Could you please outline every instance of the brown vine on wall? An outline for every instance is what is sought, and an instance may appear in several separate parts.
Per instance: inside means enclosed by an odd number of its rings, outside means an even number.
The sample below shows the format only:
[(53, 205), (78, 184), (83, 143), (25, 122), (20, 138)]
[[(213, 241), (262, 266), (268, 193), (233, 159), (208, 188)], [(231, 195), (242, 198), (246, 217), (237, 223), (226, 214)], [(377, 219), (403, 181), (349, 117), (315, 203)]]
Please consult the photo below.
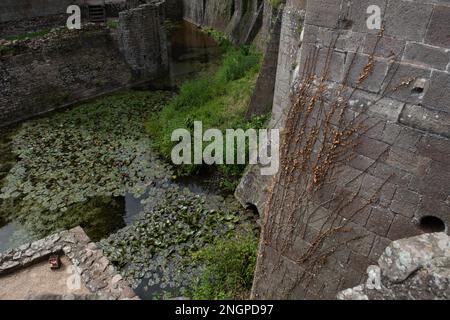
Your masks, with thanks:
[[(369, 195), (362, 195), (363, 179), (359, 179), (379, 160), (374, 161), (369, 167), (345, 183), (343, 188), (336, 187), (345, 167), (356, 155), (355, 150), (361, 142), (359, 138), (378, 124), (366, 121), (370, 118), (366, 110), (356, 112), (350, 108), (350, 101), (355, 93), (371, 75), (376, 65), (375, 52), (384, 32), (383, 27), (378, 35), (378, 39), (366, 64), (359, 73), (354, 85), (350, 84), (349, 78), (354, 65), (355, 53), (340, 83), (330, 82), (330, 70), (332, 66), (332, 57), (339, 34), (329, 44), (324, 65), (319, 65), (319, 52), (325, 48), (313, 47), (306, 57), (301, 76), (295, 84), (291, 96), (291, 103), (281, 141), (280, 158), (280, 170), (274, 178), (269, 191), (269, 197), (265, 210), (261, 246), (268, 246), (279, 252), (278, 260), (268, 271), (264, 263), (258, 263), (255, 282), (263, 281), (268, 274), (283, 273), (281, 282), (286, 281), (286, 272), (281, 271), (282, 256), (286, 256), (293, 248), (293, 243), (299, 239), (309, 244), (298, 256), (295, 262), (301, 271), (289, 280), (290, 284), (279, 294), (288, 298), (293, 289), (300, 283), (306, 291), (322, 266), (327, 263), (327, 258), (342, 247), (362, 237), (352, 230), (351, 224), (366, 209), (379, 202), (383, 189), (390, 179), (389, 177)], [(375, 103), (383, 98), (397, 70), (396, 57), (390, 63), (388, 74), (383, 85), (384, 89)], [(405, 79), (391, 90), (410, 85), (415, 79)], [(261, 250), (260, 262), (265, 260), (265, 250)], [(317, 76), (319, 67), (323, 71)], [(316, 226), (313, 233), (312, 224)], [(385, 156), (386, 150), (380, 157)]]

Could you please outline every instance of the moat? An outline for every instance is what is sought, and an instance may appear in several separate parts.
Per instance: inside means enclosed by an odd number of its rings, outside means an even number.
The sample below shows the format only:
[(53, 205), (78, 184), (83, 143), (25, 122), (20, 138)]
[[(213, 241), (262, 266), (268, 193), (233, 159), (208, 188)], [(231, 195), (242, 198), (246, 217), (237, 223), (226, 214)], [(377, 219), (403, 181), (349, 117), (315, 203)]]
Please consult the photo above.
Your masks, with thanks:
[[(152, 142), (146, 133), (143, 120), (164, 107), (177, 92), (180, 84), (199, 75), (214, 72), (220, 62), (221, 52), (215, 41), (208, 35), (189, 23), (179, 23), (170, 33), (170, 63), (168, 76), (73, 107), (30, 120), (3, 130), (1, 138), (0, 248), (0, 252), (80, 224), (93, 241), (98, 241), (109, 257), (132, 284), (141, 298), (154, 298), (156, 294), (181, 294), (184, 285), (188, 286), (193, 269), (183, 275), (175, 274), (183, 264), (185, 253), (194, 248), (200, 248), (213, 237), (222, 234), (242, 220), (253, 219), (250, 212), (243, 214), (234, 198), (202, 185), (202, 178), (176, 180), (171, 166), (152, 149)], [(194, 211), (197, 218), (185, 217), (179, 218), (167, 209), (162, 209), (162, 204), (167, 208), (181, 208), (187, 213)], [(145, 239), (145, 245), (137, 244), (137, 239)], [(167, 229), (160, 234), (163, 225)], [(170, 220), (174, 227), (167, 225)]]

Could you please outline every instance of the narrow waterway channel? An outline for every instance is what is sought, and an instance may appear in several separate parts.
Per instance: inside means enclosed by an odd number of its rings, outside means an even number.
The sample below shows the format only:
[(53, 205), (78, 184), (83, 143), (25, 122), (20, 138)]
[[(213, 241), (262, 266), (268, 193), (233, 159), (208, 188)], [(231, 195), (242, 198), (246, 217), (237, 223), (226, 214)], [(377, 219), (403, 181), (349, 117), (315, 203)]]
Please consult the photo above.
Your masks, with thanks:
[[(152, 152), (142, 124), (138, 125), (132, 121), (143, 121), (147, 111), (138, 108), (127, 114), (114, 105), (116, 101), (113, 97), (98, 109), (94, 102), (87, 106), (83, 105), (30, 120), (1, 132), (0, 151), (0, 236), (0, 252), (61, 229), (73, 227), (78, 222), (85, 228), (91, 238), (97, 241), (122, 228), (133, 223), (144, 207), (143, 201), (155, 195), (155, 190), (167, 189), (172, 183), (170, 169)], [(214, 69), (220, 59), (220, 50), (214, 40), (195, 26), (188, 23), (182, 23), (172, 29), (170, 39), (170, 70), (166, 76), (134, 89), (137, 93), (146, 95), (156, 104), (160, 104), (159, 95), (165, 102), (183, 81), (193, 78), (199, 73)], [(184, 185), (196, 193), (209, 193), (200, 184), (188, 182)], [(109, 177), (108, 166), (116, 164), (120, 161), (120, 168), (115, 172), (126, 178)], [(104, 161), (103, 166), (93, 163), (95, 157), (108, 158), (104, 153), (116, 153)], [(131, 130), (122, 134), (105, 131), (118, 126)], [(90, 129), (97, 126), (106, 130), (97, 137)], [(126, 185), (109, 186), (102, 188), (95, 184), (95, 180), (102, 186), (117, 183)], [(128, 136), (124, 141), (108, 141), (123, 136)], [(64, 217), (72, 211), (71, 216), (81, 213), (84, 217)], [(94, 114), (100, 117), (93, 124), (90, 116)], [(93, 175), (94, 179), (86, 179), (86, 175)], [(92, 148), (92, 141), (99, 148)], [(127, 100), (119, 99), (119, 104)], [(81, 192), (77, 188), (89, 190)]]
[(201, 266), (194, 262), (194, 254), (215, 241), (242, 229), (248, 230), (256, 236), (259, 232), (255, 222), (255, 214), (250, 210), (243, 210), (231, 194), (223, 194), (211, 187), (209, 174), (178, 178), (171, 167), (152, 147), (152, 142), (145, 128), (145, 120), (163, 109), (177, 93), (181, 83), (201, 75), (214, 74), (221, 62), (222, 51), (212, 38), (190, 23), (183, 23), (170, 30), (170, 70), (165, 76), (150, 82), (64, 110), (26, 121), (13, 127), (2, 130), (0, 137), (0, 252), (59, 231), (80, 225), (92, 240), (98, 244), (109, 259), (142, 299), (165, 298), (188, 295), (201, 270)]

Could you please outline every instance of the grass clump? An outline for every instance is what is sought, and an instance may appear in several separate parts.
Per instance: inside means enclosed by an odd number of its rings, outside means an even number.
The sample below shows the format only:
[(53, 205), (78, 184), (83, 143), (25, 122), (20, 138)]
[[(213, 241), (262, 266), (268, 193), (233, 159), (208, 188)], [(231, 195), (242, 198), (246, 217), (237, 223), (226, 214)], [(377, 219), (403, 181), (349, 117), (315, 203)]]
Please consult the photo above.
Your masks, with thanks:
[[(154, 114), (147, 122), (146, 127), (154, 142), (155, 146), (165, 159), (170, 160), (171, 150), (177, 144), (171, 141), (171, 135), (174, 130), (180, 128), (189, 129), (192, 134), (194, 121), (202, 121), (204, 131), (211, 128), (221, 129), (224, 134), (226, 129), (246, 129), (251, 128), (258, 129), (265, 126), (265, 117), (257, 117), (249, 122), (244, 119), (260, 67), (261, 56), (257, 51), (248, 47), (234, 48), (223, 40), (221, 44), (224, 54), (222, 63), (214, 74), (204, 75), (196, 79), (185, 82), (181, 87), (178, 95), (158, 113)], [(245, 165), (235, 165), (231, 166), (221, 165), (217, 167), (223, 176), (222, 182), (226, 189), (233, 189), (238, 179), (245, 168)], [(198, 173), (202, 166), (198, 165), (184, 165), (176, 168), (177, 174), (181, 176), (185, 176)], [(221, 40), (221, 35), (214, 31), (213, 37)], [(204, 147), (209, 144), (205, 143)]]
[(217, 240), (212, 244), (193, 254), (194, 261), (203, 265), (202, 271), (196, 280), (192, 292), (192, 298), (200, 300), (248, 299), (250, 295), (256, 263), (258, 243), (258, 239), (255, 233), (248, 228), (243, 231), (237, 231), (234, 235)]

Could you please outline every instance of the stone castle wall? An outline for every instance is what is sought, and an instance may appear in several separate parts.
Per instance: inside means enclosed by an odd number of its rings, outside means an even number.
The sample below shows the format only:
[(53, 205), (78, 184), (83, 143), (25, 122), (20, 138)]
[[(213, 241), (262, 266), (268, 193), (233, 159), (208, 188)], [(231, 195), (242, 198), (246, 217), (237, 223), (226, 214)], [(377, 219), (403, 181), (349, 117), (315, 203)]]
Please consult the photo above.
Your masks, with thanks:
[(85, 25), (80, 31), (70, 31), (63, 28), (53, 31), (41, 38), (6, 43), (0, 57), (0, 89), (2, 93), (0, 97), (0, 126), (15, 122), (65, 106), (71, 105), (90, 98), (129, 86), (134, 83), (152, 79), (168, 68), (167, 40), (164, 25), (164, 2), (156, 2), (121, 12), (117, 34), (102, 26)]
[(76, 31), (62, 30), (46, 35), (44, 39), (27, 40), (9, 44), (7, 49), (11, 52), (0, 56), (0, 126), (15, 122), (96, 96), (128, 85), (132, 78), (132, 72), (120, 52), (116, 42), (111, 35), (108, 29), (96, 26)]
[[(364, 279), (367, 266), (374, 263), (391, 241), (432, 231), (448, 231), (450, 220), (450, 126), (450, 6), (448, 1), (414, 1), (392, 0), (363, 1), (309, 0), (306, 5), (304, 24), (302, 9), (305, 1), (288, 0), (284, 9), (273, 112), (272, 126), (284, 128), (285, 134), (280, 173), (264, 186), (256, 173), (244, 178), (237, 194), (243, 203), (258, 203), (260, 212), (264, 211), (264, 222), (253, 292), (254, 298), (334, 298), (338, 291), (357, 285)], [(330, 157), (332, 164), (321, 160), (323, 148), (334, 142), (323, 137), (325, 128), (337, 133), (348, 134), (339, 127), (342, 122), (350, 125), (361, 121), (348, 140), (349, 157)], [(385, 31), (367, 29), (366, 24), (368, 6), (375, 4), (381, 8)], [(299, 92), (306, 80), (303, 76), (311, 73), (316, 79), (307, 90)], [(333, 113), (334, 107), (344, 111), (337, 122), (335, 113), (328, 120), (325, 115)], [(319, 86), (323, 70), (328, 70), (324, 87)], [(308, 109), (302, 101), (314, 101), (318, 95), (320, 103), (312, 103)], [(324, 184), (319, 184), (312, 178), (324, 174)], [(339, 135), (336, 143), (346, 144)]]
[(145, 4), (129, 10), (123, 11), (119, 14), (119, 34), (118, 38), (120, 47), (125, 59), (132, 69), (135, 77), (139, 79), (150, 78), (168, 69), (167, 37), (164, 25), (165, 17), (165, 3), (162, 1), (149, 4)]
[(32, 0), (34, 1), (26, 0), (2, 0), (0, 3), (0, 23), (10, 21), (26, 19), (45, 16), (62, 14), (66, 13), (68, 6), (81, 3), (81, 1), (65, 0)]
[(254, 42), (261, 49), (265, 48), (269, 35), (268, 31), (272, 14), (271, 5), (269, 0), (225, 0), (221, 1), (211, 0), (182, 0), (183, 18), (188, 21), (197, 25), (213, 27), (225, 33), (231, 41), (237, 44), (247, 44)]

